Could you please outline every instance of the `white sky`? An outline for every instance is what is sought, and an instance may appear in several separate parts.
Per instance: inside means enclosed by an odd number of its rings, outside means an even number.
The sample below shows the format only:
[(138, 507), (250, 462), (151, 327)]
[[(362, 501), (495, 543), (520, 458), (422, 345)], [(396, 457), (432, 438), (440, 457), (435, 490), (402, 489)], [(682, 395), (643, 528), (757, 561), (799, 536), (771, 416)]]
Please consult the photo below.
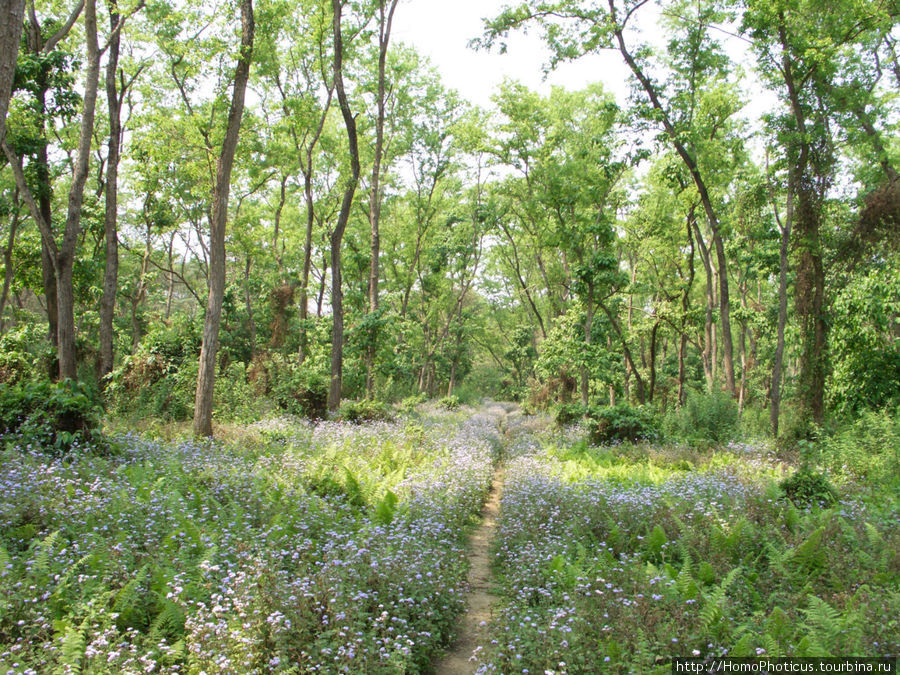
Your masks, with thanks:
[[(483, 18), (497, 16), (506, 5), (515, 4), (512, 0), (402, 0), (395, 13), (392, 40), (409, 44), (428, 57), (441, 74), (446, 85), (458, 91), (465, 99), (483, 107), (491, 107), (490, 98), (504, 78), (512, 78), (546, 95), (552, 85), (561, 85), (569, 89), (580, 89), (593, 82), (602, 82), (607, 90), (613, 93), (620, 105), (625, 105), (632, 75), (617, 51), (608, 51), (590, 55), (562, 64), (544, 79), (542, 67), (548, 62), (549, 52), (536, 31), (526, 35), (519, 31), (509, 35), (507, 52), (501, 55), (497, 49), (476, 51), (468, 47), (468, 41), (483, 34)], [(753, 88), (753, 94), (748, 96), (744, 116), (754, 124), (763, 112), (775, 104), (774, 96), (753, 82), (747, 44), (737, 39), (718, 34), (716, 38), (721, 40), (732, 59), (744, 66), (750, 79), (743, 86)], [(664, 39), (656, 25), (658, 6), (649, 2), (632, 20), (650, 41), (662, 45)]]
[(530, 88), (546, 94), (552, 85), (562, 85), (569, 89), (579, 89), (592, 82), (602, 81), (609, 91), (613, 92), (620, 103), (624, 103), (628, 90), (628, 72), (617, 53), (611, 52), (584, 57), (576, 62), (562, 64), (543, 81), (542, 67), (548, 60), (549, 53), (537, 34), (524, 35), (519, 31), (509, 37), (507, 54), (499, 54), (497, 49), (476, 51), (466, 46), (470, 40), (483, 35), (482, 18), (496, 16), (512, 0), (402, 0), (395, 13), (392, 40), (412, 45), (421, 53), (429, 57), (442, 76), (446, 85), (459, 91), (464, 98), (483, 107), (490, 107), (490, 98), (504, 78), (517, 79)]

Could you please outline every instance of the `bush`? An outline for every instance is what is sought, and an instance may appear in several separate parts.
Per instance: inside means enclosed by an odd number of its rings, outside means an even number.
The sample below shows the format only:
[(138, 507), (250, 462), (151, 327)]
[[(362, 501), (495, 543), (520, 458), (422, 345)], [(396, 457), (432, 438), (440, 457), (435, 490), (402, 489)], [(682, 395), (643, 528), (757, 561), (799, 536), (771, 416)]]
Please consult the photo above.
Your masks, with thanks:
[(36, 378), (55, 376), (56, 355), (52, 346), (46, 338), (46, 326), (24, 325), (7, 331), (0, 338), (0, 383), (7, 385), (23, 384)]
[(347, 401), (342, 404), (338, 413), (338, 420), (347, 421), (353, 423), (361, 423), (375, 421), (390, 421), (394, 419), (394, 415), (390, 408), (383, 403), (377, 401), (365, 400), (359, 401)]
[(121, 366), (110, 375), (106, 393), (117, 413), (126, 416), (151, 416), (173, 421), (189, 419), (193, 413), (201, 340), (200, 326), (186, 317), (181, 317), (168, 324), (161, 324), (146, 335), (134, 354), (125, 357)]
[(894, 410), (883, 409), (879, 411), (866, 411), (857, 419), (839, 428), (833, 436), (822, 439), (820, 443), (820, 459), (833, 472), (846, 472), (858, 479), (873, 481), (900, 481), (900, 409)]
[(621, 403), (614, 406), (609, 406), (589, 409), (588, 413), (589, 417), (588, 424), (591, 442), (597, 444), (619, 441), (628, 441), (632, 442), (655, 439), (658, 435), (658, 426), (654, 415), (647, 408), (635, 406), (625, 403)]
[(41, 381), (5, 389), (0, 395), (0, 430), (19, 435), (20, 439), (60, 453), (67, 452), (73, 444), (92, 443), (100, 440), (97, 430), (99, 426), (101, 409), (96, 400), (92, 399), (83, 385), (73, 380), (67, 380), (61, 383)]
[(405, 398), (399, 403), (399, 409), (401, 413), (406, 414), (414, 413), (417, 406), (427, 401), (427, 396), (422, 393), (417, 393), (419, 394), (412, 395)]
[(813, 505), (827, 506), (835, 503), (838, 499), (837, 492), (822, 473), (815, 472), (805, 467), (797, 471), (789, 477), (781, 481), (779, 485), (787, 497), (799, 508), (803, 508)]
[(578, 403), (570, 403), (557, 406), (555, 413), (555, 418), (556, 422), (559, 426), (563, 426), (577, 422), (579, 420), (589, 413), (589, 409)]
[(695, 444), (710, 443), (722, 444), (734, 439), (737, 435), (739, 418), (737, 404), (729, 394), (717, 391), (707, 394), (695, 392), (689, 393), (686, 405), (668, 416), (663, 426), (667, 435), (688, 441)]
[(437, 404), (442, 408), (449, 411), (453, 411), (459, 409), (461, 404), (459, 398), (455, 396), (451, 395), (443, 398)]
[(292, 414), (304, 416), (311, 419), (324, 419), (327, 413), (328, 375), (324, 366), (309, 358), (302, 363), (298, 363), (297, 359), (279, 354), (272, 354), (256, 360), (248, 373), (248, 377), (256, 386), (258, 393), (269, 396), (282, 409)]

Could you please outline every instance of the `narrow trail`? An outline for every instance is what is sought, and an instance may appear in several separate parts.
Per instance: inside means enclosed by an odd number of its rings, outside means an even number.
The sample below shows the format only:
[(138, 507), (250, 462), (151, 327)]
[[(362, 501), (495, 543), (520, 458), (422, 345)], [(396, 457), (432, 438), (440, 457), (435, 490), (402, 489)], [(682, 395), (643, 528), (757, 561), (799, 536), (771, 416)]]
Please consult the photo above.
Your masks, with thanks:
[(491, 555), (490, 551), (499, 515), (503, 484), (503, 463), (502, 456), (496, 467), (488, 496), (482, 511), (482, 521), (471, 537), (470, 544), (468, 583), (470, 589), (467, 598), (468, 608), (459, 621), (456, 639), (442, 659), (435, 664), (435, 675), (469, 675), (476, 671), (478, 664), (476, 649), (484, 643), (484, 638), (488, 625), (493, 618), (494, 608), (499, 598), (492, 593)]

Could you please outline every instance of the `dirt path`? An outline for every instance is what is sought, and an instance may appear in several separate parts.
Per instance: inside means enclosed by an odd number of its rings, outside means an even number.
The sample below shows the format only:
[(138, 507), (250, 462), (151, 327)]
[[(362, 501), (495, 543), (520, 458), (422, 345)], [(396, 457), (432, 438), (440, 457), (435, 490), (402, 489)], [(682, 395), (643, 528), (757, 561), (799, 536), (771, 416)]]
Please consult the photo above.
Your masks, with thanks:
[(474, 653), (479, 644), (483, 644), (482, 638), (487, 625), (493, 617), (493, 610), (498, 598), (491, 593), (490, 549), (498, 517), (503, 481), (502, 464), (495, 471), (489, 495), (482, 512), (482, 522), (471, 538), (470, 547), (470, 570), (468, 576), (470, 591), (468, 595), (468, 612), (461, 617), (457, 638), (444, 658), (436, 664), (435, 671), (436, 675), (474, 674), (478, 664), (477, 657)]

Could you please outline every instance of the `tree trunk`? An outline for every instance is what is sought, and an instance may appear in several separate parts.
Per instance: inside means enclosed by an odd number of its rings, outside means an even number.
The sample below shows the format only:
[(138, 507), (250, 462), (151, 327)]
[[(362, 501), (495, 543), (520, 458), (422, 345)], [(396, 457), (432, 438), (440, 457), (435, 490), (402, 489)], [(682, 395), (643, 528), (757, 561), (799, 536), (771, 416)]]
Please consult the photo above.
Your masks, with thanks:
[(773, 437), (778, 438), (781, 395), (782, 367), (785, 342), (785, 331), (787, 320), (787, 287), (789, 246), (793, 217), (793, 193), (792, 182), (789, 178), (785, 219), (783, 225), (778, 218), (777, 207), (773, 205), (775, 215), (781, 230), (781, 239), (779, 263), (779, 305), (776, 340), (776, 346), (774, 355), (770, 391), (770, 421), (772, 429)]
[[(84, 25), (86, 37), (87, 61), (83, 107), (76, 164), (69, 196), (66, 223), (61, 246), (54, 257), (54, 269), (57, 277), (59, 374), (62, 380), (77, 378), (77, 368), (75, 344), (74, 299), (73, 277), (76, 247), (81, 233), (81, 213), (85, 186), (89, 170), (91, 145), (93, 133), (99, 75), (100, 54), (97, 38), (96, 0), (87, 0), (84, 9)], [(48, 235), (52, 236), (48, 225)]]
[(121, 113), (122, 97), (117, 90), (116, 81), (120, 43), (119, 32), (115, 30), (120, 20), (116, 0), (110, 0), (110, 25), (112, 33), (106, 70), (106, 89), (110, 129), (109, 134), (106, 181), (104, 230), (105, 234), (105, 266), (103, 284), (103, 292), (100, 305), (100, 359), (98, 376), (102, 387), (107, 375), (112, 371), (114, 362), (113, 341), (113, 320), (117, 289), (118, 267), (117, 210), (117, 183), (121, 136)]
[[(586, 316), (584, 326), (584, 331), (585, 351), (589, 353), (591, 342), (591, 335), (594, 311), (593, 290), (593, 284), (588, 283), (588, 300), (586, 308)], [(580, 379), (581, 397), (582, 405), (586, 408), (589, 404), (589, 373), (586, 365), (582, 364), (580, 367)]]
[(241, 0), (241, 21), (242, 27), (240, 55), (235, 72), (233, 93), (222, 150), (217, 162), (210, 230), (209, 288), (204, 325), (195, 402), (193, 429), (197, 436), (212, 436), (212, 412), (217, 348), (225, 283), (225, 234), (231, 173), (238, 140), (246, 90), (252, 56), (255, 26), (252, 0)]
[(331, 249), (333, 326), (332, 337), (330, 384), (327, 405), (329, 411), (337, 411), (341, 401), (343, 350), (343, 298), (341, 276), (341, 244), (352, 206), (353, 198), (359, 179), (360, 167), (356, 121), (351, 111), (344, 87), (343, 72), (343, 42), (341, 28), (341, 15), (343, 7), (343, 0), (332, 0), (334, 43), (334, 65), (335, 85), (342, 115), (345, 124), (351, 161), (351, 175), (346, 185), (337, 222), (330, 239)]
[(252, 298), (250, 290), (250, 274), (252, 259), (248, 253), (246, 260), (244, 276), (245, 306), (250, 334), (251, 350), (251, 356), (256, 357), (257, 329), (252, 308)]
[(17, 58), (23, 29), (25, 6), (24, 0), (0, 0), (0, 57), (0, 140), (5, 137), (7, 113), (11, 96)]
[(799, 318), (801, 342), (799, 388), (803, 421), (818, 424), (824, 421), (824, 390), (826, 370), (826, 354), (827, 326), (824, 314), (824, 271), (819, 232), (824, 188), (817, 189), (816, 179), (821, 167), (815, 167), (817, 160), (812, 157), (813, 149), (806, 118), (806, 113), (788, 52), (786, 31), (782, 18), (779, 33), (783, 53), (781, 71), (785, 82), (791, 109), (797, 128), (796, 148), (788, 148), (791, 159), (789, 190), (793, 190), (796, 202), (793, 215), (793, 225), (799, 254), (796, 271), (796, 310)]
[[(374, 315), (379, 309), (379, 274), (380, 235), (379, 228), (382, 202), (381, 185), (382, 162), (384, 153), (384, 136), (386, 89), (385, 77), (386, 61), (394, 12), (399, 0), (392, 0), (385, 14), (385, 1), (380, 1), (378, 81), (376, 133), (369, 205), (369, 217), (371, 232), (371, 245), (370, 268), (368, 289), (369, 313)], [(374, 362), (377, 349), (378, 331), (374, 327), (368, 341), (365, 358), (366, 376), (366, 396), (370, 399), (374, 397)]]
[(4, 272), (4, 279), (2, 291), (0, 294), (0, 336), (4, 331), (5, 326), (4, 319), (4, 314), (8, 296), (14, 274), (12, 258), (12, 254), (19, 222), (19, 207), (18, 190), (14, 194), (12, 219), (9, 232), (7, 245), (3, 252)]

